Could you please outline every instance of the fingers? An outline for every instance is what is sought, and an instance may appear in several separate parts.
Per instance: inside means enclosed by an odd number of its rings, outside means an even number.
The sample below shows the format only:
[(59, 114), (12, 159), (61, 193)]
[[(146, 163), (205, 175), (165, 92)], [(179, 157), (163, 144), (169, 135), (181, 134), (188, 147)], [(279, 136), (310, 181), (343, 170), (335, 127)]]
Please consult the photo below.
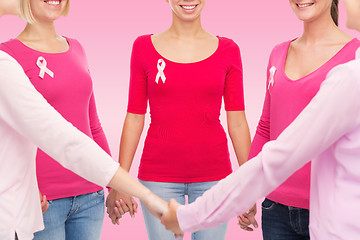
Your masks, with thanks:
[(251, 224), (250, 220), (245, 216), (244, 215), (240, 215), (239, 217), (238, 215), (238, 220), (239, 224), (243, 225), (247, 225), (246, 226)]
[(258, 224), (255, 218), (255, 215), (253, 214), (249, 214), (247, 217), (247, 218), (252, 225), (256, 228), (258, 228)]
[(41, 203), (42, 213), (44, 213), (48, 210), (49, 204), (47, 201), (47, 199), (45, 195), (41, 197)]
[(132, 197), (131, 199), (132, 205), (134, 212), (135, 213), (137, 213), (138, 204)]
[(184, 236), (184, 234), (174, 234), (174, 236), (176, 239), (180, 237), (183, 238)]
[(163, 214), (161, 218), (161, 222), (165, 227), (168, 230), (173, 232), (176, 239), (177, 238), (183, 236), (183, 233), (181, 229), (180, 228), (176, 213), (177, 209), (180, 205), (181, 204), (177, 203), (174, 199), (171, 199), (168, 204), (168, 208), (167, 210), (163, 212)]
[(258, 228), (258, 224), (255, 218), (255, 216), (257, 212), (256, 203), (249, 211), (239, 216), (238, 217), (238, 225), (239, 225), (241, 229), (248, 231), (252, 231), (254, 230), (250, 227), (248, 226), (252, 225), (256, 228)]
[(137, 211), (138, 204), (136, 202), (133, 198), (125, 194), (112, 190), (111, 190), (106, 200), (107, 213), (113, 224), (119, 224), (119, 221), (126, 212), (129, 212), (130, 216), (134, 218)]
[(124, 202), (124, 204), (126, 208), (126, 210), (127, 208), (130, 215), (132, 219), (133, 218), (135, 217), (135, 213), (133, 208), (133, 204), (130, 198), (130, 203), (125, 204)]
[(240, 227), (242, 229), (246, 231), (253, 231), (253, 230), (250, 226), (249, 228), (250, 222), (248, 225), (247, 221), (248, 222), (250, 221), (245, 218), (247, 217), (245, 217), (241, 215), (242, 216), (238, 216), (238, 224)]
[[(122, 217), (121, 214), (118, 213), (118, 210), (116, 206), (113, 211), (111, 211), (113, 212), (109, 214), (109, 217), (114, 225), (116, 225), (114, 224), (118, 225), (120, 224), (119, 219)], [(118, 216), (120, 215), (120, 217), (116, 217)]]

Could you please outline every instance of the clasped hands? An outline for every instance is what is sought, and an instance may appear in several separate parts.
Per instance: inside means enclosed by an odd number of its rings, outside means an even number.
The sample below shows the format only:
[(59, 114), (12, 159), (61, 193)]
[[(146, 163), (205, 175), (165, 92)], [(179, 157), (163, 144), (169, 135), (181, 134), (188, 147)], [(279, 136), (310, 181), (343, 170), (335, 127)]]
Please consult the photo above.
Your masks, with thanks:
[[(181, 204), (172, 199), (168, 203), (154, 195), (150, 194), (148, 198), (144, 199), (143, 202), (147, 208), (150, 213), (159, 219), (161, 219), (161, 223), (165, 226), (166, 229), (174, 233), (175, 238), (182, 237), (184, 234), (180, 228), (176, 213), (178, 208)], [(118, 192), (114, 190), (111, 190), (106, 200), (107, 213), (113, 224), (120, 224), (120, 220), (124, 214), (129, 213), (132, 218), (134, 218), (137, 211), (138, 205), (134, 199), (128, 195)], [(252, 225), (257, 229), (258, 225), (255, 219), (256, 209), (256, 205), (254, 205), (249, 211), (245, 213), (238, 217), (238, 224), (241, 229), (248, 231), (252, 231), (254, 230), (249, 226)]]

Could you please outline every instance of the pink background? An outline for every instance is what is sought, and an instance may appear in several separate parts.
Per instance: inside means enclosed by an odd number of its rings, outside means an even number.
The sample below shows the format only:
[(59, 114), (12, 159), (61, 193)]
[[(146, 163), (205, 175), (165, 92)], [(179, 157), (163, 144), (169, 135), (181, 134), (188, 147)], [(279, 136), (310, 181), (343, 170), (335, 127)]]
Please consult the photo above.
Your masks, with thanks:
[[(166, 0), (150, 1), (114, 1), (106, 2), (73, 0), (71, 4), (71, 11), (68, 17), (59, 19), (57, 23), (57, 30), (59, 34), (78, 39), (83, 45), (86, 51), (94, 83), (98, 111), (105, 131), (108, 138), (114, 159), (117, 159), (119, 141), (123, 122), (126, 112), (129, 71), (129, 62), (132, 43), (138, 35), (161, 32), (171, 24), (171, 12)], [(232, 38), (240, 47), (243, 59), (246, 108), (246, 112), (251, 132), (253, 136), (261, 112), (265, 85), (266, 67), (269, 54), (274, 45), (300, 35), (302, 31), (302, 25), (292, 12), (287, 1), (252, 1), (223, 0), (219, 1), (208, 1), (203, 13), (202, 21), (205, 29), (213, 34)], [(109, 219), (105, 216), (102, 240), (113, 239), (147, 239), (146, 230), (140, 208), (135, 220), (126, 215), (121, 221), (121, 226), (113, 226)], [(0, 20), (0, 43), (18, 35), (25, 25), (25, 23), (13, 16), (7, 16)], [(262, 239), (260, 229), (250, 233), (245, 232), (238, 228), (235, 219), (230, 221), (226, 239)], [(130, 173), (136, 178), (143, 143), (143, 139), (140, 144)], [(345, 21), (343, 6), (341, 6), (340, 26), (344, 29)], [(237, 166), (233, 150), (230, 148), (234, 170)], [(259, 201), (257, 218), (260, 224), (260, 203)], [(223, 113), (221, 122), (226, 123)], [(190, 239), (190, 234), (186, 234), (185, 239)], [(355, 32), (345, 30), (355, 36)]]

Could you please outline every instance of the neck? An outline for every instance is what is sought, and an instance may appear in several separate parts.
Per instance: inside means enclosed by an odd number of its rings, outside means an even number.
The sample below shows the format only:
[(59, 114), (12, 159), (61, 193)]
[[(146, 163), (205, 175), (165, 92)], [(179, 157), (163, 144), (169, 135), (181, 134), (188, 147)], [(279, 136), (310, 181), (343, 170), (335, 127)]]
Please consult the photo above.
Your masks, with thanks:
[(39, 40), (54, 39), (58, 37), (55, 30), (55, 26), (54, 22), (44, 23), (40, 23), (38, 22), (34, 24), (27, 24), (27, 25), (24, 30), (24, 31), (19, 35), (27, 39), (32, 40)]
[(309, 43), (309, 44), (330, 39), (335, 35), (333, 34), (339, 31), (340, 31), (332, 19), (332, 18), (327, 15), (320, 19), (310, 22), (304, 22), (304, 31), (302, 37), (301, 35), (301, 40), (305, 43)]
[(181, 20), (175, 16), (173, 15), (173, 19), (171, 27), (169, 28), (169, 32), (170, 32), (175, 36), (178, 38), (183, 39), (188, 39), (195, 38), (205, 31), (202, 27), (200, 17), (192, 21), (185, 21)]

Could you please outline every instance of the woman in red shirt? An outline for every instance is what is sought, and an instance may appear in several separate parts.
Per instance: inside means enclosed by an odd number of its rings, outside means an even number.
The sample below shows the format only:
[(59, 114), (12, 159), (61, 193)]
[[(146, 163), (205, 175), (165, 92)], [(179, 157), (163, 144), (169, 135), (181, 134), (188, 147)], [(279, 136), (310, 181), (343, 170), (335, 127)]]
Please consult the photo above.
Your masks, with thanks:
[[(172, 12), (172, 26), (160, 34), (139, 36), (134, 43), (131, 61), (131, 71), (128, 110), (123, 129), (120, 147), (119, 161), (122, 167), (129, 171), (143, 129), (148, 100), (150, 105), (151, 122), (145, 142), (138, 175), (142, 183), (166, 201), (174, 198), (185, 204), (185, 195), (189, 196), (187, 201), (192, 202), (204, 192), (232, 172), (226, 134), (219, 120), (221, 106), (224, 99), (229, 134), (240, 166), (247, 160), (250, 144), (250, 136), (244, 110), (242, 63), (238, 46), (231, 39), (214, 36), (204, 30), (201, 24), (201, 13), (206, 1), (202, 0), (190, 1), (168, 0)], [(132, 215), (137, 206), (131, 198), (112, 190), (107, 200), (108, 212), (114, 223), (118, 221), (113, 211), (119, 215), (130, 209)], [(173, 234), (165, 230), (160, 221), (154, 218), (143, 208), (149, 239), (174, 239)], [(196, 239), (217, 240), (225, 239), (227, 224), (216, 228), (193, 233)], [(115, 201), (120, 199), (122, 203), (115, 206)]]

